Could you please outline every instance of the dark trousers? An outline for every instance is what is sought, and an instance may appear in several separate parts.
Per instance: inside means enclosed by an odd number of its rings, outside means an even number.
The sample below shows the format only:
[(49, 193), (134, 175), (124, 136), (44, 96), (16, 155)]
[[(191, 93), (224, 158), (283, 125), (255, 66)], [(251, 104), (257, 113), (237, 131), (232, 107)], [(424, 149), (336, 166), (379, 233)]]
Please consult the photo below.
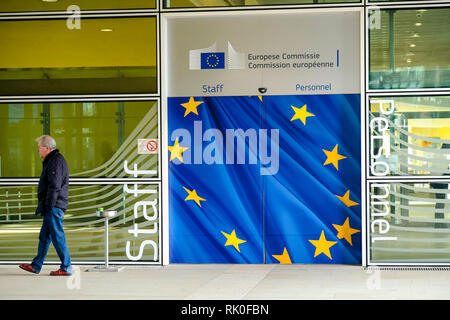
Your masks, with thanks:
[(39, 273), (46, 257), (50, 244), (52, 242), (61, 261), (60, 269), (72, 274), (72, 270), (70, 257), (63, 228), (64, 211), (54, 207), (49, 212), (45, 213), (42, 226), (40, 231), (39, 238), (38, 252), (36, 257), (32, 260), (32, 267)]

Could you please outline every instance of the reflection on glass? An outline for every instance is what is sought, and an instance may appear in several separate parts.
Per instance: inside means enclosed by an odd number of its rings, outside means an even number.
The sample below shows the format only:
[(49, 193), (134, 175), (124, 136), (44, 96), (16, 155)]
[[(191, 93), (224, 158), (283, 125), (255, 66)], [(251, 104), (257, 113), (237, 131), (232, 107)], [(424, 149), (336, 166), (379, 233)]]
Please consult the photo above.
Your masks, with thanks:
[[(143, 261), (150, 262), (159, 261), (159, 194), (158, 185), (138, 185), (139, 192), (136, 197), (132, 192), (134, 185), (70, 185), (69, 190), (69, 206), (65, 213), (64, 222), (64, 228), (72, 261), (104, 261), (104, 219), (96, 216), (97, 208), (117, 211), (117, 215), (109, 220), (109, 257), (111, 261)], [(0, 261), (17, 260), (30, 261), (37, 253), (38, 238), (43, 218), (34, 214), (37, 204), (37, 186), (0, 186)], [(46, 261), (59, 261), (55, 249), (51, 245)]]
[[(84, 102), (62, 103), (26, 104), (0, 104), (0, 136), (4, 138), (0, 140), (0, 177), (38, 177), (42, 169), (42, 162), (37, 152), (35, 139), (44, 134), (49, 134), (55, 138), (57, 147), (68, 161), (70, 177), (129, 177), (124, 170), (124, 161), (128, 160), (130, 171), (137, 164), (139, 170), (158, 170), (158, 154), (138, 154), (138, 139), (158, 138), (158, 110), (156, 101), (124, 101), (122, 102)], [(145, 177), (156, 177), (155, 175)]]
[(234, 0), (230, 1), (224, 0), (164, 0), (164, 8), (178, 8), (201, 7), (215, 7), (250, 6), (291, 5), (302, 4), (316, 4), (333, 3), (337, 3), (362, 2), (357, 0)]
[(370, 196), (370, 220), (369, 224), (370, 262), (381, 263), (417, 263), (450, 262), (450, 193), (449, 186), (450, 180), (432, 182), (398, 183), (371, 183), (369, 188)]
[(375, 11), (371, 18), (375, 22), (371, 24), (369, 35), (369, 52), (370, 56), (369, 71), (369, 89), (397, 89), (450, 87), (450, 57), (448, 53), (450, 49), (450, 8), (429, 8), (427, 9), (415, 9), (385, 10)]
[(369, 126), (369, 171), (371, 176), (414, 175), (429, 175), (438, 176), (450, 174), (450, 96), (398, 96), (396, 97), (379, 97), (370, 99)]
[(74, 5), (78, 6), (81, 10), (117, 9), (148, 9), (155, 8), (155, 0), (94, 0), (96, 1), (88, 0), (79, 0), (75, 1), (71, 0), (48, 1), (24, 0), (19, 1), (15, 0), (2, 0), (0, 3), (0, 12), (20, 12), (53, 11), (66, 11), (70, 6)]
[(157, 89), (156, 50), (156, 20), (153, 16), (144, 18), (116, 18), (94, 19), (88, 18), (79, 20), (77, 24), (75, 19), (51, 20), (0, 21), (0, 82), (0, 95), (28, 95), (116, 93), (155, 93)]

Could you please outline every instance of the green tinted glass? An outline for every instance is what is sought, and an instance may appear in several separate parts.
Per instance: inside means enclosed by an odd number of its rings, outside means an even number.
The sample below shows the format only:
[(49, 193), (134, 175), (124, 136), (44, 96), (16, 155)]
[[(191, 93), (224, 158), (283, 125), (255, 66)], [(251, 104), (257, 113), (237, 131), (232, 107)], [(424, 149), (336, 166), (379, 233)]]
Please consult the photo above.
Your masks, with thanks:
[(397, 97), (379, 97), (370, 99), (369, 126), (370, 137), (369, 144), (369, 157), (370, 175), (376, 176), (411, 175), (427, 175), (438, 176), (450, 174), (450, 96), (399, 96)]
[[(55, 138), (57, 147), (67, 160), (71, 177), (129, 177), (124, 170), (124, 160), (131, 164), (127, 166), (131, 168), (135, 162), (140, 170), (158, 170), (158, 153), (138, 153), (138, 145), (139, 139), (154, 139), (158, 142), (158, 107), (155, 101), (142, 101), (136, 102), (120, 102), (87, 102), (36, 104), (0, 104), (0, 135), (5, 138), (0, 140), (0, 177), (39, 177), (42, 167), (37, 148), (36, 138), (44, 134), (48, 134)], [(157, 177), (155, 172), (151, 177)]]
[(244, 6), (262, 6), (285, 5), (308, 4), (313, 4), (336, 3), (357, 3), (362, 2), (357, 0), (230, 0), (232, 1), (224, 0), (164, 0), (164, 8), (179, 8), (202, 7), (221, 7)]
[(27, 95), (117, 93), (157, 93), (156, 42), (156, 18), (128, 18), (82, 19), (72, 18), (65, 20), (38, 20), (0, 21), (0, 83), (0, 95)]
[(374, 11), (370, 18), (369, 46), (370, 62), (369, 85), (370, 89), (401, 89), (424, 88), (435, 88), (450, 87), (450, 8), (407, 9)]
[[(147, 184), (138, 186), (139, 192), (136, 197), (132, 192), (134, 185), (70, 185), (69, 190), (69, 205), (64, 216), (64, 229), (70, 254), (72, 261), (103, 261), (105, 255), (104, 228), (104, 218), (96, 216), (96, 210), (101, 207), (105, 210), (112, 210), (117, 212), (115, 217), (109, 219), (109, 261), (141, 261), (156, 262), (160, 260), (159, 253), (159, 189), (158, 185)], [(42, 224), (42, 216), (34, 214), (37, 204), (37, 186), (0, 186), (0, 261), (17, 260), (29, 261), (36, 255), (40, 229)], [(51, 245), (46, 261), (59, 261), (55, 248)]]
[(450, 226), (450, 199), (449, 180), (437, 182), (391, 183), (371, 183), (369, 188), (370, 196), (369, 202), (370, 206), (369, 236), (370, 254), (369, 258), (370, 262), (379, 263), (450, 263), (449, 253), (450, 249), (450, 234), (447, 230)]
[(118, 9), (148, 9), (155, 8), (155, 0), (94, 0), (96, 1), (88, 0), (79, 0), (75, 1), (69, 0), (23, 0), (19, 1), (15, 0), (2, 0), (0, 3), (0, 12), (25, 12), (48, 11), (65, 11), (70, 10), (71, 6), (76, 5), (82, 10)]

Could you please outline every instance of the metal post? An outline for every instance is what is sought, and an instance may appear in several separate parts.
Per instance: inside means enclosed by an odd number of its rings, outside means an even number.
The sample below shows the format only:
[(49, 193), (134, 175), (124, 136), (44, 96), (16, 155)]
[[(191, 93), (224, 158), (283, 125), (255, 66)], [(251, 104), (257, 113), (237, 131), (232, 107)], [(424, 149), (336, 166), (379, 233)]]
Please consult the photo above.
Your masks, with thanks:
[(108, 216), (105, 216), (105, 254), (105, 268), (108, 269), (109, 265), (109, 226), (108, 222), (109, 218)]
[(50, 135), (50, 104), (46, 103), (43, 103), (43, 111), (40, 115), (42, 116), (42, 120), (40, 121), (43, 125), (43, 134), (46, 135)]
[(395, 10), (390, 10), (389, 13), (389, 52), (390, 66), (389, 66), (392, 73), (395, 69), (395, 22), (394, 18)]
[(104, 223), (105, 229), (104, 233), (105, 253), (105, 265), (103, 266), (97, 266), (91, 269), (86, 270), (91, 272), (93, 271), (112, 272), (116, 272), (120, 271), (123, 267), (110, 267), (109, 264), (109, 217), (113, 217), (116, 216), (117, 212), (115, 211), (105, 211), (104, 212), (102, 208), (99, 208), (96, 213), (97, 218), (98, 217), (104, 217)]

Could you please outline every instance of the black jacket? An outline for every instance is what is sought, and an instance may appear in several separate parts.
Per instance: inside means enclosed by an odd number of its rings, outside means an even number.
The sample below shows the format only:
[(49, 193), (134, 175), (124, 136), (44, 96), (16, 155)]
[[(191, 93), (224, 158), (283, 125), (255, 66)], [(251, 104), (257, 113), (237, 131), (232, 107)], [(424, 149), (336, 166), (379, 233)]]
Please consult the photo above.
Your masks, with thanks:
[(40, 178), (38, 188), (38, 206), (35, 213), (37, 214), (41, 213), (43, 215), (48, 212), (54, 207), (60, 208), (65, 211), (68, 205), (68, 197), (69, 175), (67, 162), (61, 154), (57, 148), (47, 155), (43, 162), (43, 169)]

